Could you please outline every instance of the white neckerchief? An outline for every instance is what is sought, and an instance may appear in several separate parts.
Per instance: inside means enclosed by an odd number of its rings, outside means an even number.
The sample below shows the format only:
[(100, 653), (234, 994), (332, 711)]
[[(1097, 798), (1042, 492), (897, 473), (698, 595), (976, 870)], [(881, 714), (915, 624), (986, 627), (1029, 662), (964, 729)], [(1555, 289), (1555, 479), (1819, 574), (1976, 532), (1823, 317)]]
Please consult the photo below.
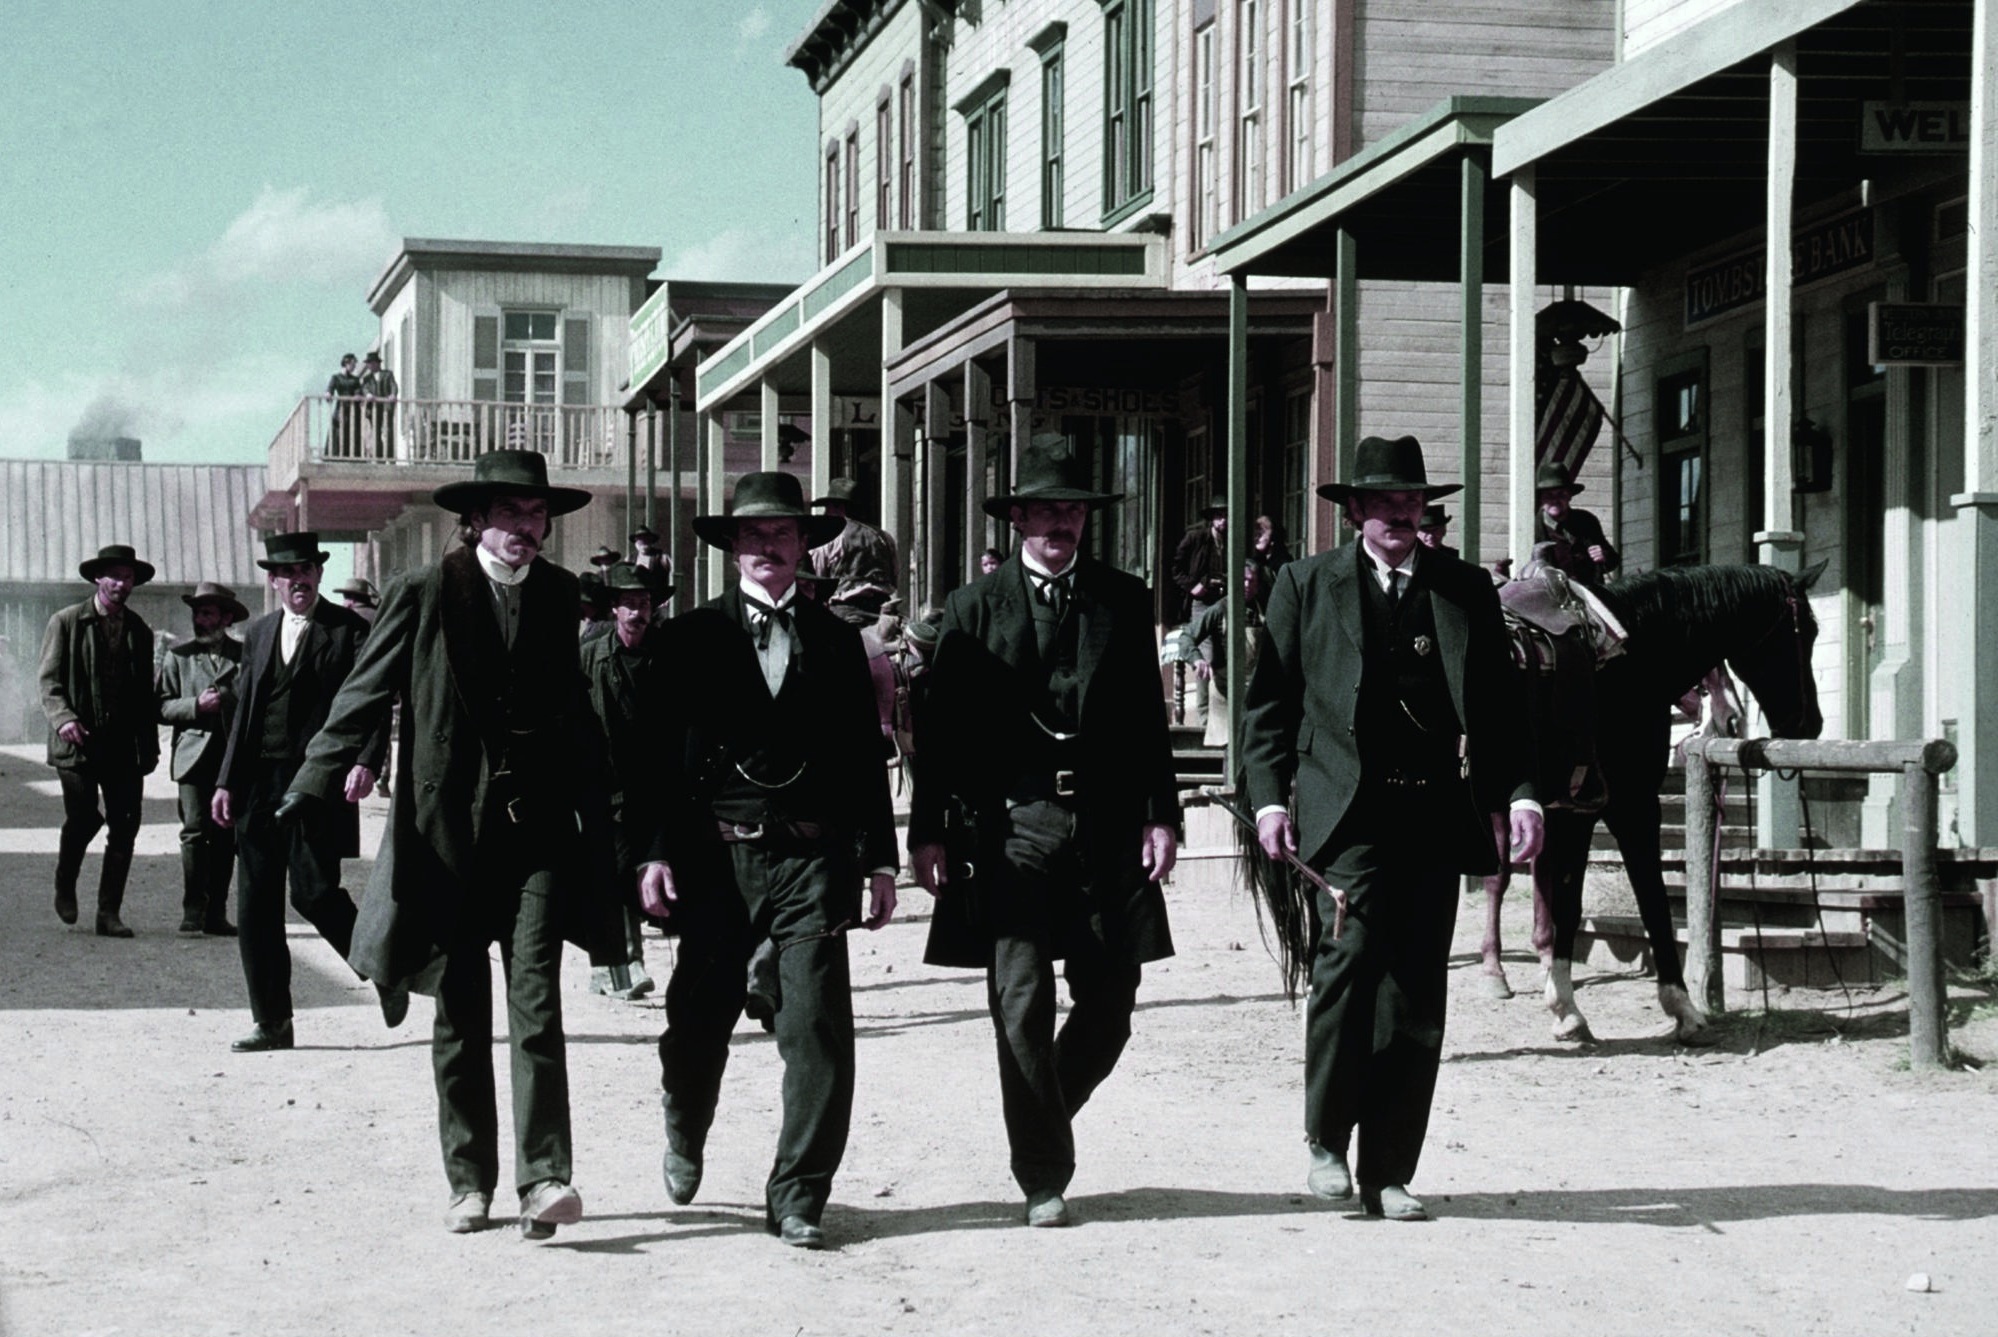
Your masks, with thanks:
[[(773, 698), (779, 693), (792, 657), (791, 637), (772, 635), (768, 644), (756, 649), (758, 660), (767, 687)], [(762, 608), (769, 607), (788, 611), (796, 603), (797, 587), (795, 580), (774, 603), (763, 587), (746, 578), (739, 579), (739, 590), (745, 602), (745, 610), (752, 627), (763, 619)]]
[(316, 594), (304, 614), (296, 613), (288, 607), (282, 608), (283, 620), (281, 626), (280, 651), (282, 662), (288, 664), (292, 662), (306, 630), (310, 625), (320, 597)]
[(525, 580), (533, 565), (532, 559), (518, 568), (510, 566), (480, 545), (474, 550), (483, 571), (498, 586), (517, 586)]
[(1419, 543), (1413, 546), (1408, 556), (1399, 566), (1391, 565), (1362, 540), (1361, 547), (1369, 562), (1369, 568), (1383, 592), (1393, 593), (1392, 577), (1397, 571), (1403, 574), (1402, 592), (1406, 593), (1411, 585), (1421, 547)]

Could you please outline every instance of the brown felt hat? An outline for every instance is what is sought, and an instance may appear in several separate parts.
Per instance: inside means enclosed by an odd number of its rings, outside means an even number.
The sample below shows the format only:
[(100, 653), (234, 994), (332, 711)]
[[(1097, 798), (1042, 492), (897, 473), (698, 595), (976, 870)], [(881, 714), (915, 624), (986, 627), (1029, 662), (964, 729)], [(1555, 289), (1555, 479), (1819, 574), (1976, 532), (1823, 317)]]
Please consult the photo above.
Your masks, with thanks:
[(242, 622), (250, 617), (250, 611), (236, 596), (231, 588), (216, 582), (204, 580), (198, 583), (193, 592), (179, 596), (191, 608), (205, 602), (216, 604), (229, 614), (231, 624)]

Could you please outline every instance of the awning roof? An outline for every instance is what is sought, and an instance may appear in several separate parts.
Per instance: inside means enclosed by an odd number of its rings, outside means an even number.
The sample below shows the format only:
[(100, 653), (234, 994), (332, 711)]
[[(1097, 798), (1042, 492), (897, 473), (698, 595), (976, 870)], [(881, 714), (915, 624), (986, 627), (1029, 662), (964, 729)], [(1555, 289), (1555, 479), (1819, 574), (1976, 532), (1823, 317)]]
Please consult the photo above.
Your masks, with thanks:
[(1493, 137), (1493, 171), (1503, 176), (1531, 163), (1535, 168), (1539, 226), (1539, 278), (1548, 283), (1630, 284), (1663, 256), (1683, 255), (1762, 226), (1766, 210), (1770, 51), (1785, 40), (1796, 43), (1799, 107), (1796, 203), (1799, 210), (1856, 190), (1860, 181), (1962, 169), (1962, 158), (1901, 159), (1862, 155), (1858, 149), (1863, 102), (1963, 102), (1970, 98), (1970, 44), (1975, 0), (1747, 0), (1697, 24), (1501, 126)]
[[(1412, 281), (1456, 281), (1460, 268), (1462, 165), (1467, 156), (1488, 164), (1494, 134), (1500, 126), (1542, 104), (1531, 98), (1461, 96), (1449, 98), (1340, 164), (1333, 171), (1218, 236), (1209, 248), (1221, 272), (1328, 278), (1335, 273), (1333, 230), (1344, 227), (1355, 235), (1360, 277)], [(1488, 184), (1485, 233), (1488, 272), (1503, 260), (1506, 237), (1502, 186)]]

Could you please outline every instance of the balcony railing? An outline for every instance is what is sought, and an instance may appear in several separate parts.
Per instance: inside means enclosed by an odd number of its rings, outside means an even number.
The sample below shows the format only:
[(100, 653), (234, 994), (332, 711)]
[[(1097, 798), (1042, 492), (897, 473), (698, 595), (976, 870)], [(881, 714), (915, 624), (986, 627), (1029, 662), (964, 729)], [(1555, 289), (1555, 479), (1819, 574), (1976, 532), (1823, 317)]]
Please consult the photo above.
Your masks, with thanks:
[(271, 443), (268, 465), (273, 488), (287, 488), (306, 464), (466, 465), (485, 452), (501, 448), (534, 450), (547, 457), (550, 469), (604, 469), (623, 464), (627, 428), (622, 408), (610, 405), (535, 405), (476, 401), (390, 400), (313, 396), (301, 400)]

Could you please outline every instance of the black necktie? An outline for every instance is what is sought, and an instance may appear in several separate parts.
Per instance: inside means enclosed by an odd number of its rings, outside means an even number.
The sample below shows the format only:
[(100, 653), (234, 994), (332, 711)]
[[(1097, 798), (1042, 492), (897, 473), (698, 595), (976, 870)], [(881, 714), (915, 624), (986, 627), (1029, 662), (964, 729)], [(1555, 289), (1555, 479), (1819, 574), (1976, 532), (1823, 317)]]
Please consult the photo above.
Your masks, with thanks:
[(1065, 614), (1071, 591), (1070, 583), (1072, 572), (1055, 575), (1044, 575), (1030, 570), (1029, 575), (1034, 580), (1036, 597), (1054, 612), (1056, 621), (1060, 621)]
[(1390, 571), (1390, 579), (1388, 591), (1388, 601), (1391, 615), (1397, 613), (1404, 593), (1404, 584), (1407, 574), (1398, 568)]
[(788, 609), (774, 607), (745, 595), (745, 602), (756, 622), (755, 630), (757, 649), (762, 650), (769, 648), (773, 627), (781, 628), (789, 637), (793, 626), (792, 618)]

